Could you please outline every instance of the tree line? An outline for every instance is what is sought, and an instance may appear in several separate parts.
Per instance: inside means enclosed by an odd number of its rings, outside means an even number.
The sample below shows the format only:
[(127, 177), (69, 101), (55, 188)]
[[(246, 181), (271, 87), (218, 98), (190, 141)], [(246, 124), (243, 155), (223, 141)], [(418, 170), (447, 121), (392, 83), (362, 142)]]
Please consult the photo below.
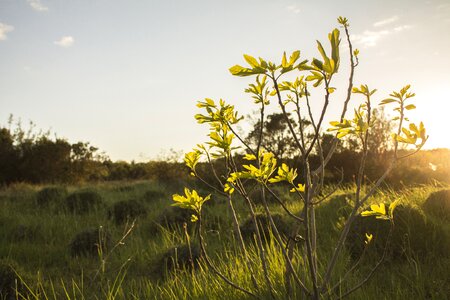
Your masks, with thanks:
[[(112, 161), (107, 155), (88, 142), (79, 141), (72, 143), (49, 132), (37, 131), (32, 122), (27, 130), (11, 117), (7, 126), (0, 126), (0, 186), (17, 182), (42, 183), (73, 183), (95, 181), (153, 179), (163, 181), (178, 180), (188, 180), (189, 174), (184, 165), (174, 159), (164, 159), (141, 162)], [(434, 181), (450, 183), (450, 149), (436, 149), (423, 151), (403, 161), (387, 179), (387, 183), (394, 186), (428, 183)], [(298, 164), (298, 154), (295, 150), (294, 142), (290, 137), (285, 119), (277, 113), (268, 116), (262, 128), (265, 133), (261, 146), (273, 153), (279, 160)], [(390, 125), (386, 120), (383, 111), (378, 111), (373, 133), (373, 139), (369, 147), (370, 155), (367, 164), (367, 183), (381, 174), (389, 162), (390, 136), (389, 138)], [(332, 159), (327, 166), (326, 175), (333, 182), (352, 183), (358, 162), (362, 154), (357, 146), (357, 141), (348, 138), (341, 141)], [(246, 143), (256, 143), (262, 125), (256, 122), (246, 137)], [(332, 135), (323, 132), (321, 136), (321, 145), (325, 154), (331, 144)], [(208, 166), (200, 164), (200, 169), (208, 176)], [(219, 167), (224, 163), (217, 159), (214, 163)], [(319, 163), (319, 156), (312, 159)]]

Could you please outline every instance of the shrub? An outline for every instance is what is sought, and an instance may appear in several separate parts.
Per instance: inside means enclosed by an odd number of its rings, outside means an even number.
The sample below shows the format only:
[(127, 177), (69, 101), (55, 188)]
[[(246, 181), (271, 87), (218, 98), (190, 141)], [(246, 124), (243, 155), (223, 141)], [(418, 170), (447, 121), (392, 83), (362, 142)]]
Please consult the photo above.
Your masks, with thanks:
[(450, 220), (450, 190), (449, 189), (445, 190), (441, 190), (433, 193), (432, 192), (423, 205), (423, 209), (428, 213), (437, 217), (441, 218), (445, 220)]
[(97, 192), (88, 190), (86, 191), (81, 191), (73, 193), (66, 198), (66, 206), (69, 212), (74, 213), (81, 214), (90, 212), (91, 210), (100, 206), (103, 202), (102, 198)]
[[(406, 205), (399, 205), (395, 210), (393, 216), (393, 222), (394, 222), (391, 240), (389, 242), (387, 250), (387, 258), (393, 259), (400, 258), (404, 258), (411, 255), (424, 256), (429, 252), (440, 253), (447, 248), (445, 235), (441, 228), (431, 223), (427, 222), (424, 215), (417, 208)], [(390, 221), (379, 220), (373, 217), (367, 217), (357, 216), (354, 226), (350, 230), (347, 242), (348, 248), (352, 257), (359, 258), (362, 253), (365, 246), (366, 233), (373, 235), (373, 238), (367, 249), (368, 253), (375, 254), (381, 257), (384, 251), (390, 228)]]
[(126, 201), (120, 201), (116, 203), (112, 206), (108, 212), (108, 218), (113, 219), (116, 224), (122, 224), (128, 221), (132, 221), (132, 220), (142, 216), (145, 216), (147, 213), (146, 209), (143, 204), (135, 200), (130, 200)]
[(16, 289), (20, 294), (24, 294), (27, 290), (22, 281), (17, 274), (18, 273), (23, 280), (28, 279), (23, 277), (23, 273), (15, 262), (1, 258), (0, 263), (0, 299), (12, 300), (16, 299)]
[(105, 228), (100, 227), (95, 229), (88, 229), (81, 232), (76, 235), (72, 240), (69, 246), (71, 256), (94, 256), (98, 255), (99, 251), (105, 252), (110, 246), (111, 242), (111, 237), (109, 232), (104, 229)]
[[(271, 228), (269, 220), (265, 214), (256, 214), (256, 220), (259, 225), (260, 233), (265, 241), (269, 240), (270, 236), (270, 230)], [(273, 220), (280, 234), (286, 237), (290, 235), (290, 228), (288, 224), (284, 220), (281, 214), (272, 214)], [(252, 238), (253, 240), (253, 235), (256, 234), (256, 228), (254, 224), (253, 220), (250, 216), (240, 227), (241, 233), (243, 237), (247, 239)]]
[(36, 200), (38, 206), (41, 207), (46, 207), (49, 205), (59, 204), (63, 202), (63, 200), (67, 197), (68, 193), (66, 188), (64, 187), (59, 186), (55, 186), (53, 187), (47, 187), (42, 189), (37, 193)]

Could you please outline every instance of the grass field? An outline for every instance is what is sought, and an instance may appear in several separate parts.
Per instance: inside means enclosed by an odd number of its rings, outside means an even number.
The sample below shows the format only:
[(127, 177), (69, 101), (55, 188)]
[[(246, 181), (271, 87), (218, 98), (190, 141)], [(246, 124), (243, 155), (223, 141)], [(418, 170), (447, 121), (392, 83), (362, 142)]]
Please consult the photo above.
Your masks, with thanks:
[[(0, 190), (0, 291), (6, 299), (246, 299), (245, 295), (227, 286), (207, 268), (202, 258), (194, 259), (198, 254), (197, 239), (187, 213), (170, 208), (172, 193), (182, 193), (181, 185), (143, 181), (139, 182), (120, 182), (60, 187), (42, 196), (43, 186), (17, 184)], [(450, 227), (449, 214), (436, 215), (423, 208), (428, 195), (447, 187), (423, 186), (400, 191), (381, 191), (370, 201), (377, 203), (401, 199), (401, 204), (423, 217), (425, 226), (409, 224), (393, 244), (396, 248), (366, 284), (348, 299), (450, 299)], [(225, 200), (213, 194), (212, 200), (205, 205), (205, 234), (210, 254), (218, 269), (243, 286), (251, 288), (251, 282), (233, 235), (231, 215)], [(351, 200), (352, 187), (340, 188), (337, 193), (318, 207), (317, 214), (319, 257), (329, 257), (346, 213), (346, 207)], [(266, 245), (270, 270), (278, 298), (283, 299), (286, 292), (283, 283), (284, 262), (269, 232)], [(381, 255), (375, 250), (367, 253), (359, 268), (350, 273), (341, 290), (363, 279)], [(353, 261), (348, 249), (339, 261), (334, 277), (339, 280)], [(92, 205), (75, 202), (75, 206), (66, 204), (71, 195), (81, 191), (96, 199)], [(248, 217), (248, 213), (240, 201), (235, 199), (242, 225)], [(287, 194), (283, 194), (286, 204), (295, 212), (302, 208)], [(292, 223), (274, 203), (272, 209), (288, 227)], [(257, 258), (257, 247), (249, 247), (250, 256)], [(17, 294), (10, 289), (11, 285), (17, 285)], [(263, 282), (263, 274), (257, 274), (257, 280)], [(294, 297), (301, 298), (300, 291), (294, 291)], [(186, 246), (188, 234), (190, 241), (190, 252)], [(74, 242), (75, 237), (82, 232), (86, 233)], [(15, 270), (19, 277), (11, 275), (11, 269)], [(301, 253), (303, 247), (299, 244), (296, 250)], [(297, 262), (298, 268), (304, 266), (301, 260)], [(183, 230), (183, 222), (187, 222), (187, 228)], [(194, 262), (188, 260), (192, 255)]]

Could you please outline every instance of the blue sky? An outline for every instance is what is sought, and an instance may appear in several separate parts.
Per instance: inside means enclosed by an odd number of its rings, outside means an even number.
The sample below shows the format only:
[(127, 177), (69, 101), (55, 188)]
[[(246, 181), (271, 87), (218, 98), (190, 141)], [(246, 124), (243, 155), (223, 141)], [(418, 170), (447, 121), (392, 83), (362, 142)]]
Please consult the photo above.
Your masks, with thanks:
[[(431, 134), (427, 148), (450, 147), (450, 140), (446, 123), (450, 109), (450, 97), (447, 90), (450, 85), (450, 6), (449, 0), (349, 1), (296, 1), (280, 0), (202, 1), (46, 0), (0, 0), (0, 124), (6, 124), (9, 113), (26, 122), (31, 119), (39, 128), (52, 130), (70, 141), (88, 141), (97, 146), (115, 160), (142, 160), (156, 157), (168, 149), (187, 150), (206, 139), (207, 129), (195, 123), (196, 101), (205, 98), (224, 99), (235, 104), (243, 115), (255, 109), (244, 91), (249, 80), (231, 76), (228, 71), (229, 66), (243, 63), (242, 54), (246, 53), (278, 61), (284, 51), (302, 50), (302, 58), (316, 57), (315, 39), (326, 41), (327, 33), (337, 26), (335, 18), (341, 15), (349, 17), (353, 42), (361, 52), (355, 80), (356, 85), (363, 83), (379, 90), (376, 99), (381, 100), (390, 92), (410, 83), (417, 96), (415, 100), (418, 110), (411, 116), (415, 121), (423, 120)], [(338, 89), (326, 120), (334, 119), (347, 78), (346, 57), (343, 50), (342, 66), (335, 84)], [(316, 110), (322, 103), (318, 97)]]

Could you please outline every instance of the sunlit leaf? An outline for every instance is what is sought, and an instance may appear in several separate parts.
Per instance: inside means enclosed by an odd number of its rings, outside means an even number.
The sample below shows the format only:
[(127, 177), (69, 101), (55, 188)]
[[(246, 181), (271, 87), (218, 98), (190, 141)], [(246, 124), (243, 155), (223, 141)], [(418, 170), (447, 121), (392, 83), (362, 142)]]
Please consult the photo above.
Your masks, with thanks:
[(245, 54), (244, 53), (244, 58), (247, 62), (252, 68), (255, 68), (260, 66), (257, 60), (253, 57), (249, 55)]
[(367, 245), (372, 241), (373, 237), (373, 235), (371, 234), (366, 233), (365, 235), (366, 237), (365, 244)]

